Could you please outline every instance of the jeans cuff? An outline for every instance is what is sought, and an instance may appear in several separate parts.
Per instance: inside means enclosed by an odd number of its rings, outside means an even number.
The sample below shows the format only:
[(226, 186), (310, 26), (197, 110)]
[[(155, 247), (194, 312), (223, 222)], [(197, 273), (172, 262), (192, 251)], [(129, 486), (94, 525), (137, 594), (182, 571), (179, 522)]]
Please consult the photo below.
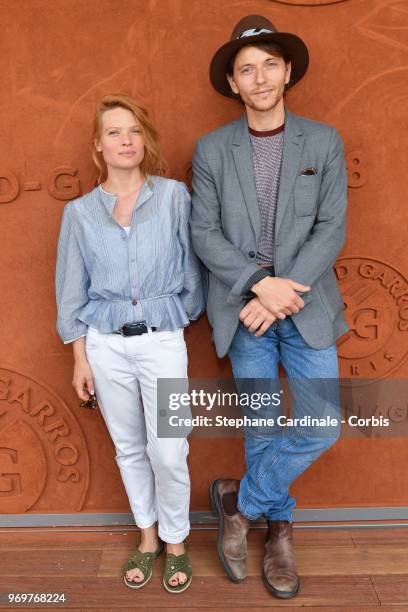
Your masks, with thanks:
[(270, 515), (265, 514), (265, 518), (266, 520), (275, 521), (287, 521), (291, 523), (293, 522), (293, 516), (292, 512), (285, 512), (281, 513), (279, 512), (275, 512)]
[(237, 503), (237, 507), (241, 515), (251, 521), (255, 521), (263, 515), (257, 515), (259, 516), (253, 517), (249, 516), (247, 513), (242, 510), (240, 504), (238, 499)]

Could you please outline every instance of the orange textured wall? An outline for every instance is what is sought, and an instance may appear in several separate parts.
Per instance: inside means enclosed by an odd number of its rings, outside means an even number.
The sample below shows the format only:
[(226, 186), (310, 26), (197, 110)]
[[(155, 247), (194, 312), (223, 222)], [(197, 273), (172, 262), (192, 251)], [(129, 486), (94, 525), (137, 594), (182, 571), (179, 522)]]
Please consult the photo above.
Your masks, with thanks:
[[(241, 107), (213, 92), (208, 79), (208, 65), (214, 51), (228, 38), (235, 23), (245, 14), (260, 13), (270, 18), (281, 30), (299, 33), (309, 46), (312, 64), (304, 80), (288, 94), (287, 105), (293, 112), (336, 125), (345, 141), (349, 179), (348, 241), (336, 266), (352, 329), (339, 343), (342, 374), (356, 378), (403, 378), (408, 374), (407, 305), (398, 303), (389, 286), (394, 277), (407, 288), (406, 214), (408, 130), (407, 108), (408, 88), (408, 8), (405, 0), (234, 0), (123, 0), (119, 3), (108, 0), (23, 0), (18, 3), (0, 1), (2, 19), (0, 165), (1, 298), (0, 303), (0, 513), (129, 511), (115, 461), (113, 448), (100, 414), (80, 410), (71, 385), (72, 367), (71, 347), (62, 345), (55, 331), (54, 279), (55, 249), (64, 202), (89, 189), (94, 178), (89, 143), (94, 104), (103, 93), (126, 92), (146, 102), (160, 131), (171, 176), (189, 181), (191, 158), (196, 138), (241, 114)], [(343, 439), (298, 480), (294, 488), (299, 507), (408, 505), (407, 446), (404, 439), (361, 439)], [(239, 439), (191, 439), (190, 463), (193, 487), (192, 510), (208, 509), (207, 486), (214, 476), (240, 476), (244, 462)], [(217, 361), (205, 318), (187, 330), (191, 377), (230, 377), (228, 361)], [(363, 263), (375, 265), (376, 278), (366, 278)]]

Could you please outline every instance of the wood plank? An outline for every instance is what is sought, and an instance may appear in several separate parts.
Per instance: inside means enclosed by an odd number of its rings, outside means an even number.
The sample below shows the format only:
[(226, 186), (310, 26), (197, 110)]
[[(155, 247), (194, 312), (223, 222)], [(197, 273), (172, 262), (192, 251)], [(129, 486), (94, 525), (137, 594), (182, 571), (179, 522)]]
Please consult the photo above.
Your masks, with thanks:
[(399, 574), (408, 572), (408, 546), (389, 546), (379, 545), (375, 546), (337, 547), (334, 552), (333, 547), (315, 547), (305, 550), (298, 549), (296, 554), (300, 574), (329, 576), (330, 575), (364, 575)]
[[(139, 531), (112, 532), (108, 531), (88, 532), (84, 531), (76, 532), (72, 531), (62, 532), (34, 532), (18, 531), (11, 533), (0, 533), (0, 550), (11, 549), (15, 550), (36, 549), (54, 549), (62, 547), (67, 549), (78, 550), (85, 548), (92, 549), (104, 548), (125, 549), (134, 547), (139, 539)], [(304, 530), (294, 529), (295, 548), (312, 546), (319, 544), (333, 546), (353, 546), (354, 542), (347, 530), (334, 530), (318, 529)], [(217, 530), (208, 530), (192, 531), (189, 537), (190, 546), (203, 545), (215, 547), (217, 536)], [(249, 532), (248, 543), (258, 543), (262, 548), (265, 538), (266, 530), (254, 529)]]
[[(226, 608), (214, 607), (181, 607), (173, 605), (169, 601), (165, 607), (173, 612), (198, 612), (202, 611), (209, 612), (224, 612)], [(353, 607), (353, 612), (401, 612), (405, 609), (402, 607), (395, 608), (381, 607), (379, 603), (377, 606), (357, 606)], [(351, 610), (348, 606), (337, 605), (339, 606), (307, 606), (307, 612), (342, 612), (342, 610)], [(92, 608), (64, 606), (62, 609), (64, 612), (74, 610), (77, 612), (105, 612), (109, 611), (106, 607), (101, 608), (93, 607)], [(293, 604), (283, 607), (288, 612), (298, 612), (303, 605), (302, 603), (297, 606)], [(258, 611), (273, 610), (275, 606), (271, 605), (267, 606), (261, 606), (251, 607), (251, 611)], [(145, 612), (163, 612), (164, 607), (155, 607), (153, 608), (149, 606)], [(234, 612), (248, 612), (248, 607), (234, 607)], [(0, 608), (0, 612), (9, 612), (13, 608)], [(45, 610), (47, 609), (36, 606), (37, 610)], [(109, 610), (120, 610), (121, 608), (114, 608), (110, 607)], [(18, 609), (16, 605), (13, 609)], [(50, 612), (56, 612), (54, 609)]]
[(0, 550), (8, 548), (30, 548), (41, 549), (58, 548), (60, 547), (78, 549), (86, 548), (117, 547), (121, 548), (129, 543), (135, 543), (139, 538), (139, 532), (108, 532), (110, 531), (92, 532), (81, 531), (75, 532), (71, 531), (63, 532), (23, 532), (4, 533), (0, 533)]
[(94, 550), (82, 549), (73, 551), (62, 548), (55, 550), (9, 550), (3, 551), (0, 560), (0, 574), (5, 577), (20, 576), (26, 577), (29, 567), (29, 573), (31, 577), (40, 577), (42, 578), (60, 576), (70, 576), (75, 577), (96, 575), (101, 562), (102, 550)]
[(385, 575), (372, 576), (372, 582), (378, 597), (382, 605), (395, 605), (404, 604), (408, 607), (408, 574), (403, 575), (395, 575), (391, 576)]
[[(299, 574), (303, 576), (373, 575), (408, 573), (408, 547), (400, 547), (379, 545), (370, 547), (342, 546), (335, 548), (331, 546), (297, 547), (296, 552)], [(215, 547), (203, 546), (190, 546), (190, 553), (195, 575), (200, 576), (224, 576), (224, 571), (218, 559)], [(102, 551), (101, 562), (98, 573), (98, 577), (113, 577), (118, 575), (118, 570), (131, 555), (132, 550), (107, 549)], [(261, 576), (264, 551), (263, 547), (250, 543), (248, 547), (248, 553), (247, 572), (248, 576)], [(157, 559), (157, 571), (161, 571), (163, 559)]]
[(350, 530), (350, 536), (353, 542), (357, 545), (388, 545), (392, 546), (395, 545), (400, 546), (404, 544), (408, 546), (408, 528), (376, 528), (374, 529), (354, 529)]
[[(249, 577), (243, 584), (234, 584), (224, 577), (195, 577), (190, 588), (176, 599), (174, 595), (167, 593), (163, 588), (160, 577), (154, 576), (148, 585), (139, 591), (132, 591), (124, 586), (121, 580), (109, 578), (95, 578), (91, 580), (77, 578), (73, 581), (65, 577), (52, 579), (52, 592), (66, 592), (69, 597), (69, 603), (60, 609), (90, 609), (101, 608), (109, 611), (117, 609), (123, 610), (132, 609), (150, 610), (151, 608), (170, 609), (175, 605), (184, 610), (201, 608), (205, 610), (220, 608), (220, 601), (224, 609), (235, 609), (236, 605), (244, 601), (246, 611), (259, 607), (271, 609), (283, 607), (296, 608), (300, 606), (343, 606), (353, 610), (366, 606), (377, 606), (378, 600), (369, 576), (306, 577), (302, 579), (301, 590), (295, 599), (287, 601), (275, 598), (267, 591), (258, 577)], [(24, 592), (50, 592), (50, 582), (48, 578), (38, 579), (27, 577), (24, 581)], [(0, 578), (0, 592), (21, 592), (22, 579), (14, 578)]]
[[(321, 529), (317, 528), (313, 529), (300, 529), (295, 527), (293, 530), (295, 544), (296, 548), (304, 546), (312, 546), (319, 544), (334, 546), (353, 546), (354, 543), (348, 530), (346, 529)], [(249, 533), (248, 542), (259, 542), (263, 545), (264, 541), (265, 541), (266, 529), (252, 529)], [(214, 536), (214, 541), (217, 539)]]
[[(139, 539), (139, 530), (133, 530), (114, 531), (102, 530), (89, 532), (85, 530), (75, 531), (71, 530), (63, 531), (27, 531), (23, 529), (11, 531), (0, 530), (0, 550), (9, 546), (14, 549), (20, 541), (24, 547), (46, 548), (61, 543), (67, 547), (76, 547), (91, 546), (99, 547), (102, 542), (104, 547), (115, 547), (129, 541), (133, 543)], [(294, 535), (296, 546), (311, 545), (315, 543), (324, 543), (328, 542), (332, 545), (350, 545), (354, 543), (348, 529), (304, 529), (294, 528)], [(207, 529), (192, 530), (189, 536), (189, 541), (194, 544), (215, 542), (217, 537), (217, 528)], [(264, 541), (266, 530), (257, 528), (251, 530), (249, 534), (249, 541)], [(408, 537), (408, 528), (405, 533)], [(395, 531), (391, 529), (384, 531)]]
[[(97, 575), (101, 577), (114, 577), (118, 575), (119, 569), (134, 551), (134, 543), (121, 546), (110, 547), (88, 548), (67, 548), (60, 543), (59, 546), (37, 549), (23, 547), (3, 549), (0, 564), (0, 570), (5, 576), (24, 575), (26, 564), (35, 565), (34, 575), (60, 576), (62, 571), (66, 575)], [(408, 573), (408, 547), (376, 545), (372, 546), (305, 546), (295, 548), (300, 575), (312, 576), (345, 575), (375, 575)], [(189, 545), (195, 574), (199, 576), (223, 576), (224, 572), (218, 560), (215, 545)], [(249, 545), (248, 568), (248, 576), (260, 576), (264, 552), (263, 543), (251, 541)], [(158, 560), (158, 571), (161, 571), (162, 561)]]
[[(302, 606), (308, 606), (308, 610), (321, 606), (327, 611), (331, 609), (373, 610), (382, 605), (382, 609), (408, 610), (408, 548), (404, 540), (406, 529), (369, 530), (316, 530), (295, 530), (295, 541), (302, 587), (299, 596), (286, 602), (275, 598), (266, 591), (260, 579), (265, 531), (253, 530), (249, 536), (249, 575), (244, 584), (236, 585), (228, 581), (218, 560), (215, 549), (216, 531), (205, 530), (193, 532), (190, 538), (190, 547), (194, 569), (194, 581), (191, 589), (176, 599), (163, 590), (161, 579), (164, 557), (156, 561), (153, 581), (141, 592), (130, 591), (122, 584), (121, 567), (133, 551), (137, 537), (137, 532), (45, 532), (8, 534), (8, 542), (1, 541), (0, 572), (0, 592), (10, 592), (30, 591), (37, 592), (67, 592), (71, 601), (63, 609), (99, 611), (130, 609), (161, 610), (166, 609), (218, 611), (234, 608), (234, 612), (241, 612), (234, 604), (245, 602), (244, 610), (283, 607), (295, 610)], [(27, 565), (30, 565), (30, 575), (27, 581)], [(15, 605), (3, 609), (20, 608)]]

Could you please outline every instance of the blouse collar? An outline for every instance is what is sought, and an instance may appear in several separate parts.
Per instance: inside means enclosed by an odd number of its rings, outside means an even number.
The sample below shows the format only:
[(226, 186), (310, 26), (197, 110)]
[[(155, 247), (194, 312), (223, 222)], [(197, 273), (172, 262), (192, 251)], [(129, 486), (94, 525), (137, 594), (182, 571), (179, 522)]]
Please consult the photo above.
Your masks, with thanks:
[[(106, 191), (100, 183), (96, 188), (100, 199), (103, 203), (109, 215), (112, 216), (114, 208), (117, 198), (117, 194)], [(147, 180), (145, 180), (141, 188), (136, 201), (136, 207), (138, 208), (144, 204), (151, 196), (153, 194), (154, 182), (152, 187), (149, 186)]]

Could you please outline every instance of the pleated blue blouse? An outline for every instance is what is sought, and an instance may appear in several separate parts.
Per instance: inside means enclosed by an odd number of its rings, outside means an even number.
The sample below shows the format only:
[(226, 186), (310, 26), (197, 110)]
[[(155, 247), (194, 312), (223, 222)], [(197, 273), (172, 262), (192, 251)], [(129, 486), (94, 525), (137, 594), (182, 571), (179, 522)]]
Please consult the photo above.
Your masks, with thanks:
[(132, 214), (129, 234), (112, 216), (117, 196), (99, 187), (65, 205), (58, 245), (56, 272), (57, 331), (65, 344), (85, 335), (89, 325), (104, 333), (116, 331), (126, 323), (142, 321), (161, 330), (172, 330), (186, 326), (203, 312), (205, 305), (204, 271), (191, 246), (189, 223), (191, 200), (186, 184), (154, 175), (143, 183)]

